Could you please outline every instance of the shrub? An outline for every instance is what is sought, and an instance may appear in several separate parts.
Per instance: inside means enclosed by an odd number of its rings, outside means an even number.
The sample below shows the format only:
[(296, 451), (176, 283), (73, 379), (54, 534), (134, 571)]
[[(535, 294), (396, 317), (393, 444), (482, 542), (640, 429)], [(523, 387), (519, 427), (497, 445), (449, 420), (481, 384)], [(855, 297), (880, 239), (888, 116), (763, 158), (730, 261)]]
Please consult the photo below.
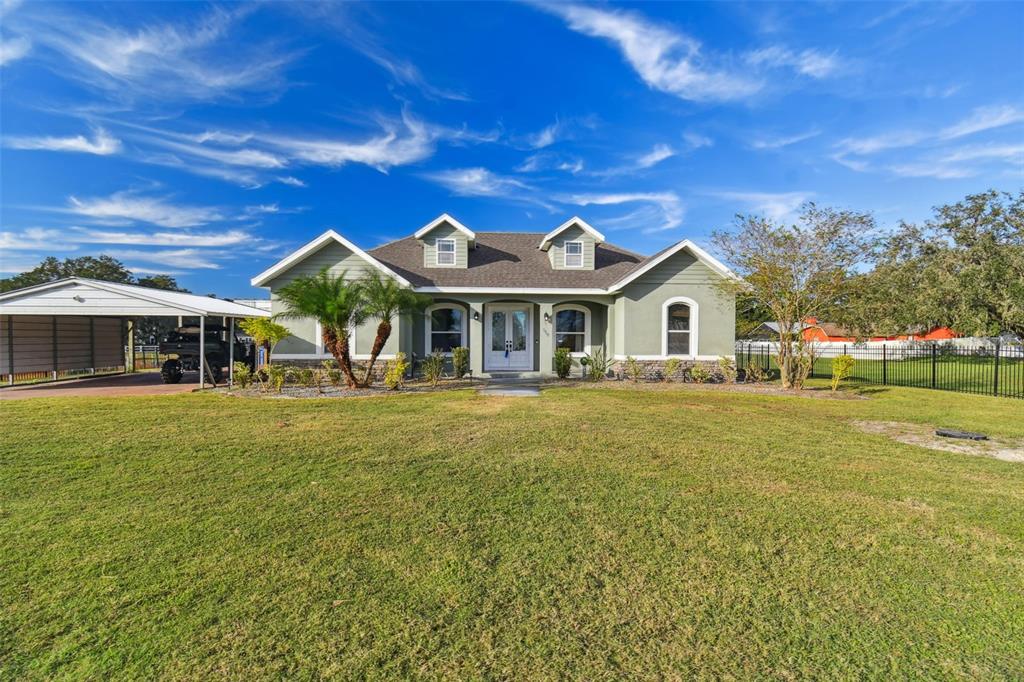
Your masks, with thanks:
[(421, 363), (421, 368), (424, 378), (431, 383), (432, 386), (436, 386), (443, 374), (444, 366), (444, 355), (439, 351), (435, 351), (423, 359)]
[(404, 385), (404, 380), (408, 365), (405, 352), (398, 352), (393, 360), (387, 362), (385, 368), (384, 384), (391, 390), (395, 390)]
[(833, 392), (837, 391), (840, 383), (851, 376), (855, 365), (855, 359), (851, 356), (847, 354), (843, 354), (832, 359), (832, 368), (831, 389)]
[(626, 373), (633, 382), (638, 382), (643, 378), (644, 372), (644, 368), (641, 363), (631, 356), (627, 356), (625, 367)]
[(767, 381), (769, 378), (770, 372), (767, 370), (759, 363), (753, 362), (746, 367), (746, 381), (753, 383), (761, 383)]
[(555, 350), (553, 363), (556, 374), (560, 379), (565, 379), (570, 375), (574, 360), (569, 349), (565, 348), (556, 348)]
[(593, 353), (585, 356), (585, 362), (588, 378), (593, 381), (599, 381), (607, 376), (611, 363), (608, 359), (603, 350), (599, 349)]
[(322, 365), (323, 369), (322, 372), (332, 386), (336, 388), (340, 387), (344, 380), (343, 374), (337, 365), (336, 361), (332, 359), (322, 361)]
[(679, 358), (670, 358), (665, 362), (663, 381), (669, 381), (678, 375), (682, 362)]
[(469, 349), (465, 347), (459, 346), (452, 349), (452, 356), (453, 374), (456, 379), (462, 379), (469, 371)]
[(724, 356), (720, 356), (718, 360), (718, 365), (724, 381), (727, 383), (735, 383), (737, 376), (737, 370), (735, 361), (731, 358)]
[(280, 393), (284, 384), (288, 371), (283, 365), (270, 364), (265, 367), (265, 373), (267, 377), (267, 385), (276, 392)]
[(702, 384), (707, 382), (712, 378), (712, 373), (705, 365), (697, 364), (690, 368), (690, 374), (691, 380), (695, 383)]
[(254, 374), (247, 363), (241, 362), (234, 362), (234, 380), (243, 390), (248, 388), (252, 383), (254, 379)]

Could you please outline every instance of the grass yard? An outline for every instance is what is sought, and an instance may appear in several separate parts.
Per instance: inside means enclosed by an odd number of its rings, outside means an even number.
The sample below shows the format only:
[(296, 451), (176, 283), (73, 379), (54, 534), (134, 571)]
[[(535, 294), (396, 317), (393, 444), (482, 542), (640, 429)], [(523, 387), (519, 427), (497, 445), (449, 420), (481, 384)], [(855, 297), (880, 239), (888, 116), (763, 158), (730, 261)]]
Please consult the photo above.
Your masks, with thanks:
[(853, 428), (852, 419), (895, 420), (980, 430), (1009, 439), (1024, 439), (1024, 402), (925, 390), (871, 388), (871, 400), (828, 400), (684, 389), (662, 390), (560, 388), (533, 399), (482, 397), (470, 391), (341, 400), (245, 400), (207, 394), (143, 398), (10, 401), (0, 405), (0, 678), (380, 678), (624, 678), (755, 677), (1020, 679), (1024, 674), (1024, 465), (903, 445)]

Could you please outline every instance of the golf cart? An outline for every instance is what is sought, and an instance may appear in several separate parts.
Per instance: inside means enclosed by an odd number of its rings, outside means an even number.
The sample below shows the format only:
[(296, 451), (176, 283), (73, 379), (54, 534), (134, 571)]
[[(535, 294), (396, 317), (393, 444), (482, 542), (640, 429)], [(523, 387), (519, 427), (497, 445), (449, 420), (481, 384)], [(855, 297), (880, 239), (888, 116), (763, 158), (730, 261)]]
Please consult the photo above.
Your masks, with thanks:
[[(185, 371), (201, 371), (199, 344), (200, 331), (198, 325), (190, 325), (177, 328), (166, 335), (159, 345), (159, 353), (170, 356), (161, 366), (161, 376), (164, 383), (179, 383)], [(205, 356), (214, 384), (221, 384), (223, 377), (223, 368), (228, 365), (231, 357), (229, 342), (221, 339), (229, 337), (229, 329), (221, 325), (207, 324), (205, 328)], [(234, 343), (234, 362), (244, 362), (254, 369), (255, 363), (255, 350), (252, 345), (244, 342), (236, 332)]]

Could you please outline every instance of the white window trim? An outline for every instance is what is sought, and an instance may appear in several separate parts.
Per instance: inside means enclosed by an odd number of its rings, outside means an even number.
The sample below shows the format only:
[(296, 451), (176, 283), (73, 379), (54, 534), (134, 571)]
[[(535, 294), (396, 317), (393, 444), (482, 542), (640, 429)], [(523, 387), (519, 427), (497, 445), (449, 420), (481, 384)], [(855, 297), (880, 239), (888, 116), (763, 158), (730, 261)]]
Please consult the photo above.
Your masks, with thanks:
[[(691, 298), (683, 296), (678, 296), (668, 299), (663, 303), (661, 311), (661, 352), (662, 358), (676, 357), (687, 359), (698, 359), (699, 306), (697, 302)], [(681, 303), (690, 306), (690, 352), (686, 354), (668, 354), (668, 310), (670, 306)]]
[[(568, 240), (563, 242), (563, 264), (565, 268), (571, 268), (575, 269), (584, 267), (584, 242), (580, 240)], [(580, 246), (580, 250), (579, 254), (572, 254), (579, 256), (579, 265), (570, 265), (568, 247), (571, 244), (577, 244)]]
[(585, 326), (584, 327), (584, 353), (573, 352), (569, 354), (573, 357), (581, 357), (592, 353), (591, 334), (591, 311), (587, 307), (575, 304), (561, 304), (554, 307), (552, 311), (552, 331), (551, 335), (552, 341), (552, 354), (557, 346), (557, 312), (564, 310), (576, 310), (584, 313)]
[[(334, 357), (325, 350), (323, 343), (322, 327), (320, 321), (315, 321), (316, 347), (316, 357), (321, 357), (325, 359), (330, 359)], [(351, 359), (356, 360), (370, 360), (370, 353), (358, 354), (356, 348), (356, 338), (357, 334), (355, 328), (351, 328), (349, 334), (349, 351)], [(393, 359), (393, 355), (386, 356), (382, 353), (377, 359)], [(302, 355), (299, 359), (303, 358), (308, 356)]]
[[(468, 310), (465, 306), (455, 303), (438, 303), (428, 307), (425, 312), (425, 326), (424, 351), (425, 355), (429, 355), (433, 352), (432, 343), (432, 312), (436, 310), (450, 308), (462, 311), (462, 325), (460, 346), (467, 347)], [(441, 354), (446, 357), (451, 357), (452, 353), (448, 352)]]
[[(434, 241), (434, 245), (435, 265), (438, 267), (452, 267), (456, 266), (457, 260), (457, 243), (456, 239), (449, 237), (437, 238)], [(441, 250), (439, 245), (443, 242), (452, 244), (452, 248), (451, 252), (452, 258), (452, 263), (442, 263), (440, 259)], [(450, 253), (446, 251), (443, 253)]]

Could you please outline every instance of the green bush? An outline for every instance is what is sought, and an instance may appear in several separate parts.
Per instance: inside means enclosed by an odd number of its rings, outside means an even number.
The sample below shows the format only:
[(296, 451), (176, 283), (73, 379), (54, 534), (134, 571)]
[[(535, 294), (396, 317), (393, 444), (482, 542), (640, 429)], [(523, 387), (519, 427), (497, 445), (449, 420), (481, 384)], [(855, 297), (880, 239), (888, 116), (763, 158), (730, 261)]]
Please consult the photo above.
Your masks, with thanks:
[(681, 359), (673, 357), (666, 360), (664, 367), (664, 374), (663, 381), (669, 381), (677, 376), (681, 367), (682, 363)]
[(243, 390), (248, 388), (252, 383), (254, 378), (254, 374), (247, 363), (241, 362), (234, 362), (234, 382), (238, 384)]
[(288, 369), (282, 365), (270, 364), (264, 368), (267, 379), (266, 385), (275, 392), (280, 393), (285, 382), (288, 373)]
[(612, 362), (608, 359), (603, 350), (599, 349), (593, 353), (585, 356), (587, 374), (589, 379), (593, 381), (600, 381), (606, 377)]
[(838, 388), (841, 382), (851, 376), (856, 362), (854, 358), (847, 354), (843, 354), (832, 359), (832, 368), (831, 389), (834, 393)]
[(456, 379), (462, 379), (469, 371), (469, 349), (465, 347), (459, 346), (452, 349), (452, 356), (453, 374)]
[(553, 363), (557, 377), (561, 379), (565, 379), (569, 377), (574, 361), (568, 348), (555, 348)]
[(642, 364), (632, 356), (627, 356), (626, 360), (625, 369), (626, 373), (633, 382), (637, 383), (644, 377), (644, 368)]
[(712, 377), (712, 372), (704, 365), (696, 364), (690, 368), (690, 374), (691, 380), (695, 383), (702, 384), (708, 382)]
[(388, 361), (385, 366), (384, 384), (391, 390), (395, 390), (404, 385), (404, 380), (408, 365), (405, 352), (398, 352), (393, 360)]
[(761, 383), (767, 381), (770, 376), (770, 371), (765, 369), (761, 364), (754, 362), (746, 366), (746, 381), (753, 383)]
[(421, 362), (421, 370), (425, 379), (430, 382), (432, 386), (436, 386), (443, 374), (444, 370), (444, 355), (439, 351), (435, 351), (424, 358)]
[(323, 369), (322, 372), (332, 386), (338, 388), (343, 384), (344, 380), (342, 372), (338, 369), (337, 362), (333, 359), (323, 360), (322, 365)]
[(731, 358), (724, 356), (720, 356), (718, 360), (718, 365), (724, 381), (727, 383), (735, 383), (737, 376), (737, 370), (735, 361)]

